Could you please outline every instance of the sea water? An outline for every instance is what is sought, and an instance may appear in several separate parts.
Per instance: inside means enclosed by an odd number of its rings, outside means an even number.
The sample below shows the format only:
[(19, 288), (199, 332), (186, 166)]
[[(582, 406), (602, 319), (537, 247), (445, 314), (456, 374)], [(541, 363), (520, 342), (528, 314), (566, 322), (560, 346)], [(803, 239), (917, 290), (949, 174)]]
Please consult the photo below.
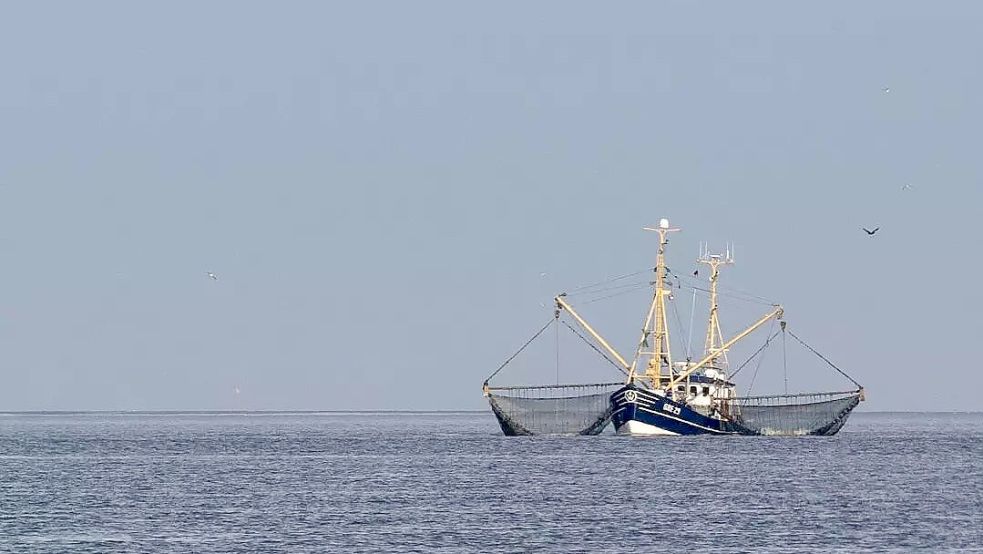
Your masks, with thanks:
[(607, 435), (592, 437), (503, 437), (491, 413), (0, 414), (0, 551), (21, 553), (154, 552), (630, 552), (983, 551), (983, 414), (855, 413), (838, 436), (788, 438), (738, 437), (635, 438)]

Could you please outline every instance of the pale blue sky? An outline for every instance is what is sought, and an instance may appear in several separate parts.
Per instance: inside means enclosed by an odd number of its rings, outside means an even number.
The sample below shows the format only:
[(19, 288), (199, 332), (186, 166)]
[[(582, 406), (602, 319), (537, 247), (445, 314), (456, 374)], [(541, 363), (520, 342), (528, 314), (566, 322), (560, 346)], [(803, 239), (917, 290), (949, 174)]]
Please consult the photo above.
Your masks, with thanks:
[[(983, 10), (977, 2), (496, 2), (9, 2), (0, 13), (0, 409), (480, 409), (480, 382), (546, 319), (551, 293), (652, 265), (655, 241), (639, 229), (665, 216), (684, 229), (670, 244), (670, 264), (692, 271), (699, 240), (736, 242), (740, 262), (726, 276), (730, 285), (783, 302), (791, 326), (869, 387), (868, 409), (981, 410), (979, 244)], [(629, 349), (644, 314), (646, 296), (583, 309), (619, 348)], [(790, 368), (790, 385), (842, 388), (835, 375)], [(589, 355), (562, 380), (613, 377)], [(759, 313), (752, 309), (722, 314), (727, 334)], [(882, 227), (873, 239), (862, 235), (860, 225)]]

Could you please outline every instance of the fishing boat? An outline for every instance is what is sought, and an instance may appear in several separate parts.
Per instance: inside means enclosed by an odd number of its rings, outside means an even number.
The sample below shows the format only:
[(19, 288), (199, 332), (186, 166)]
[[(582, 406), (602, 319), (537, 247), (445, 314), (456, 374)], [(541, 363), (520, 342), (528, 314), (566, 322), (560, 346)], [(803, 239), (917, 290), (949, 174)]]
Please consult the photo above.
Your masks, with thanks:
[[(701, 435), (833, 435), (843, 427), (853, 409), (864, 399), (865, 391), (859, 383), (788, 329), (782, 305), (772, 303), (756, 321), (726, 340), (720, 326), (719, 284), (721, 269), (734, 263), (733, 250), (730, 246), (721, 254), (712, 254), (707, 246), (701, 245), (698, 262), (709, 269), (709, 286), (693, 288), (708, 293), (709, 312), (702, 355), (674, 359), (670, 340), (669, 305), (683, 278), (670, 270), (665, 261), (669, 234), (679, 231), (662, 218), (657, 227), (643, 229), (658, 234), (659, 241), (655, 267), (645, 271), (654, 271), (654, 280), (648, 283), (654, 290), (634, 352), (630, 360), (621, 354), (574, 308), (567, 293), (556, 295), (553, 318), (483, 382), (483, 391), (505, 435), (570, 434), (594, 435), (603, 432), (611, 423), (618, 434), (662, 436)], [(597, 383), (507, 386), (492, 385), (490, 381), (551, 326), (563, 324), (623, 375), (622, 381)], [(778, 342), (785, 348), (786, 335), (848, 380), (855, 388), (832, 392), (787, 393), (775, 395), (740, 396), (734, 376), (757, 359), (759, 365), (764, 351)], [(763, 344), (733, 371), (727, 357), (732, 348), (766, 326), (772, 324)]]

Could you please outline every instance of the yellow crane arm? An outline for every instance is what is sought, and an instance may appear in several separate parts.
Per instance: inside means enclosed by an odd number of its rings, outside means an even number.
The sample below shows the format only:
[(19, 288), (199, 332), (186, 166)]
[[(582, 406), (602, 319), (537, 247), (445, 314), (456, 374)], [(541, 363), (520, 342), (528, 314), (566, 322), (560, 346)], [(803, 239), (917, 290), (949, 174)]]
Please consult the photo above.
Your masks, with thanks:
[(631, 371), (631, 365), (598, 333), (567, 303), (563, 299), (561, 294), (554, 299), (556, 303), (557, 309), (563, 309), (567, 311), (601, 346), (617, 360), (626, 371)]
[(773, 318), (781, 319), (783, 312), (783, 308), (778, 305), (775, 309), (766, 315), (739, 334), (723, 344), (720, 348), (708, 353), (705, 358), (701, 360), (681, 373), (668, 384), (668, 388), (672, 388), (678, 383), (686, 378), (695, 371), (703, 366), (719, 355), (719, 351), (725, 350), (754, 331), (762, 325)]

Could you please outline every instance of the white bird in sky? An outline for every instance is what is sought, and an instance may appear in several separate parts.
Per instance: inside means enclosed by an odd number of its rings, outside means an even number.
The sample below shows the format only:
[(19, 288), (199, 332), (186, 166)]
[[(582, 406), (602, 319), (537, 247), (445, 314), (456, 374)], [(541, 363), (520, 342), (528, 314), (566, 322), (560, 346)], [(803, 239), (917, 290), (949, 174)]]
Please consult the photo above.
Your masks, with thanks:
[(901, 190), (904, 191), (911, 190), (913, 187), (913, 185), (909, 184), (904, 184), (903, 186), (902, 184)]
[(883, 87), (882, 90), (882, 92), (886, 93), (890, 93), (891, 91), (892, 90), (888, 87)]
[(207, 275), (210, 279), (218, 281), (217, 280), (217, 275), (212, 272), (207, 272)]

